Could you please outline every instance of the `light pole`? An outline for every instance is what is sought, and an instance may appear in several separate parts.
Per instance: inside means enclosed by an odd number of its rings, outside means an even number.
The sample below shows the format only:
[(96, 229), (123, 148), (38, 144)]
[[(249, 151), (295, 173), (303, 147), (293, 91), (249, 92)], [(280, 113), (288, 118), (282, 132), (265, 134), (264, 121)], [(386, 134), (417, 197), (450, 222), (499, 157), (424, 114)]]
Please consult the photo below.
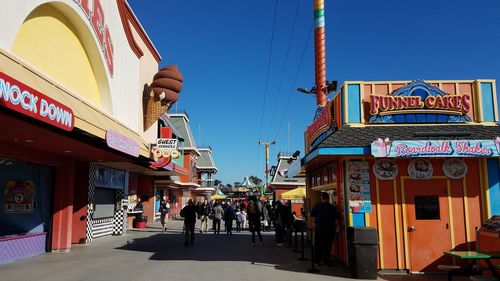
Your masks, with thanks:
[(265, 186), (264, 190), (261, 190), (261, 195), (263, 195), (265, 191), (268, 187), (269, 165), (269, 146), (272, 145), (276, 144), (276, 141), (267, 142), (261, 141), (259, 141), (259, 145), (260, 145), (264, 144), (265, 146), (266, 167), (265, 172), (266, 176), (265, 181)]

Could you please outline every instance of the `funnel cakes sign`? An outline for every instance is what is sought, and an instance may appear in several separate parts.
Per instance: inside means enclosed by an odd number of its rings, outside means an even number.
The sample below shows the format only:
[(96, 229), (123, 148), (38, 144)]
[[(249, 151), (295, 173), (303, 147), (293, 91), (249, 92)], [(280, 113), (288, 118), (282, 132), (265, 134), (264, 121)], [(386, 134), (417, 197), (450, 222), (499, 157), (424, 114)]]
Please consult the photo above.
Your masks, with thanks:
[(489, 140), (429, 140), (407, 141), (392, 141), (387, 138), (385, 140), (379, 139), (375, 140), (371, 145), (372, 155), (376, 157), (433, 157), (496, 157), (500, 156), (500, 137), (496, 137), (495, 139)]
[(370, 114), (369, 123), (451, 123), (470, 122), (472, 118), (468, 115), (471, 111), (472, 105), (472, 99), (470, 94), (450, 95), (438, 88), (428, 84), (423, 81), (415, 81), (410, 84), (397, 90), (389, 95), (370, 95)]

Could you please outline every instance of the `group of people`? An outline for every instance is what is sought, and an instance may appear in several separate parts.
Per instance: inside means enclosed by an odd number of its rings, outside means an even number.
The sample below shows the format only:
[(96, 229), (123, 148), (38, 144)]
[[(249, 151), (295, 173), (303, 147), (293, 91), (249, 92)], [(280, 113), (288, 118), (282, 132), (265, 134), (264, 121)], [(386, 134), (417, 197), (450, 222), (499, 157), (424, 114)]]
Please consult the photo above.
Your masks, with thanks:
[[(221, 224), (224, 223), (225, 231), (227, 235), (233, 235), (233, 225), (236, 224), (235, 232), (240, 232), (247, 229), (252, 233), (252, 246), (255, 246), (256, 238), (261, 246), (263, 242), (261, 231), (270, 231), (274, 228), (276, 232), (276, 240), (279, 246), (285, 241), (287, 232), (291, 234), (293, 222), (297, 217), (291, 211), (291, 205), (278, 202), (272, 206), (268, 203), (258, 201), (256, 197), (248, 200), (222, 201), (213, 201), (209, 202), (206, 198), (203, 202), (194, 203), (190, 198), (179, 214), (184, 218), (185, 246), (193, 245), (195, 236), (195, 226), (198, 219), (200, 222), (199, 233), (208, 233), (210, 221), (212, 222), (210, 230), (215, 234), (220, 234)], [(168, 215), (166, 207), (168, 203), (163, 200), (160, 204), (161, 222), (164, 230), (166, 230), (166, 222)]]
[(185, 246), (193, 246), (195, 235), (195, 226), (198, 218), (200, 221), (199, 233), (208, 233), (209, 229), (209, 221), (213, 221), (211, 229), (214, 234), (220, 234), (221, 224), (223, 220), (225, 229), (227, 235), (233, 235), (233, 223), (236, 222), (236, 232), (240, 232), (247, 229), (252, 233), (252, 246), (255, 246), (257, 236), (262, 246), (263, 240), (261, 233), (261, 225), (267, 225), (266, 221), (267, 217), (263, 215), (268, 209), (255, 199), (253, 200), (225, 201), (227, 202), (215, 201), (209, 202), (206, 198), (203, 203), (199, 202), (196, 205), (190, 198), (186, 205), (181, 211), (180, 215), (184, 218)]
[[(268, 203), (258, 201), (255, 197), (248, 200), (228, 201), (211, 201), (205, 200), (196, 204), (190, 198), (179, 214), (184, 218), (185, 247), (192, 246), (195, 239), (195, 227), (197, 220), (200, 220), (199, 233), (209, 233), (209, 222), (212, 221), (211, 230), (215, 234), (220, 234), (221, 223), (224, 222), (225, 230), (227, 235), (232, 235), (234, 222), (236, 222), (236, 233), (246, 229), (251, 232), (252, 246), (254, 246), (258, 237), (259, 245), (263, 244), (261, 230), (266, 231), (275, 230), (275, 238), (277, 245), (281, 246), (284, 242), (291, 243), (293, 228), (298, 227), (296, 214), (292, 211), (290, 202), (284, 203), (277, 201), (272, 205)], [(311, 225), (314, 230), (315, 262), (319, 264), (329, 265), (330, 252), (334, 238), (338, 216), (336, 207), (331, 204), (327, 193), (322, 193), (320, 202), (311, 209), (311, 216), (313, 220)], [(161, 222), (165, 232), (170, 205), (163, 199), (160, 203)]]

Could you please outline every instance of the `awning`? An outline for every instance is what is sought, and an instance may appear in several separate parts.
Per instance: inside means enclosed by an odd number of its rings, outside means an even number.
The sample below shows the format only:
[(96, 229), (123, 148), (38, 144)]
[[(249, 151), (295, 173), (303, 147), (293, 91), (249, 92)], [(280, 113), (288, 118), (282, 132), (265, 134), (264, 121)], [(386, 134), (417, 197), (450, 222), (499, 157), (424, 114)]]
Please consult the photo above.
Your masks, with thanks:
[(216, 200), (226, 199), (226, 196), (225, 195), (215, 194), (216, 195), (212, 195), (211, 198), (211, 199)]
[(71, 108), (74, 113), (74, 127), (86, 132), (105, 141), (107, 131), (112, 130), (117, 132), (131, 140), (135, 141), (139, 146), (141, 155), (146, 158), (150, 158), (149, 144), (145, 142), (139, 134), (118, 121), (106, 113), (92, 106), (86, 101), (65, 89), (61, 86), (25, 64), (4, 50), (0, 49), (0, 71), (53, 99)]
[(306, 198), (306, 188), (304, 187), (299, 187), (292, 190), (285, 192), (281, 194), (281, 198), (284, 200), (301, 200), (305, 198)]

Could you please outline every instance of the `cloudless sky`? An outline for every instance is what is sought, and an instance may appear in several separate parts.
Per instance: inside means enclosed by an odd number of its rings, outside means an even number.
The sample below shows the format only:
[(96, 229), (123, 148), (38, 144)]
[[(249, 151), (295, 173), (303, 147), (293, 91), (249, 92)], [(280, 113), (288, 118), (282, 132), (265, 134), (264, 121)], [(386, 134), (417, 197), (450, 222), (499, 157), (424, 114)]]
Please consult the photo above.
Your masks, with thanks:
[[(184, 87), (176, 108), (188, 111), (192, 130), (198, 145), (211, 145), (219, 172), (215, 177), (226, 183), (241, 182), (244, 176), (255, 175), (263, 179), (265, 166), (263, 147), (257, 145), (259, 140), (276, 140), (277, 144), (271, 147), (271, 165), (277, 163), (277, 153), (281, 151), (304, 151), (304, 130), (312, 120), (315, 109), (315, 97), (295, 92), (298, 87), (311, 87), (314, 83), (314, 33), (310, 34), (313, 20), (313, 0), (278, 0), (271, 63), (267, 74), (276, 0), (195, 0), (191, 1), (157, 0), (127, 0), (162, 56), (161, 67), (172, 64), (178, 65), (184, 77)], [(430, 80), (493, 79), (500, 81), (500, 0), (325, 0), (327, 52), (327, 79), (340, 81), (399, 80), (426, 79)], [(295, 10), (298, 6), (294, 25)]]

